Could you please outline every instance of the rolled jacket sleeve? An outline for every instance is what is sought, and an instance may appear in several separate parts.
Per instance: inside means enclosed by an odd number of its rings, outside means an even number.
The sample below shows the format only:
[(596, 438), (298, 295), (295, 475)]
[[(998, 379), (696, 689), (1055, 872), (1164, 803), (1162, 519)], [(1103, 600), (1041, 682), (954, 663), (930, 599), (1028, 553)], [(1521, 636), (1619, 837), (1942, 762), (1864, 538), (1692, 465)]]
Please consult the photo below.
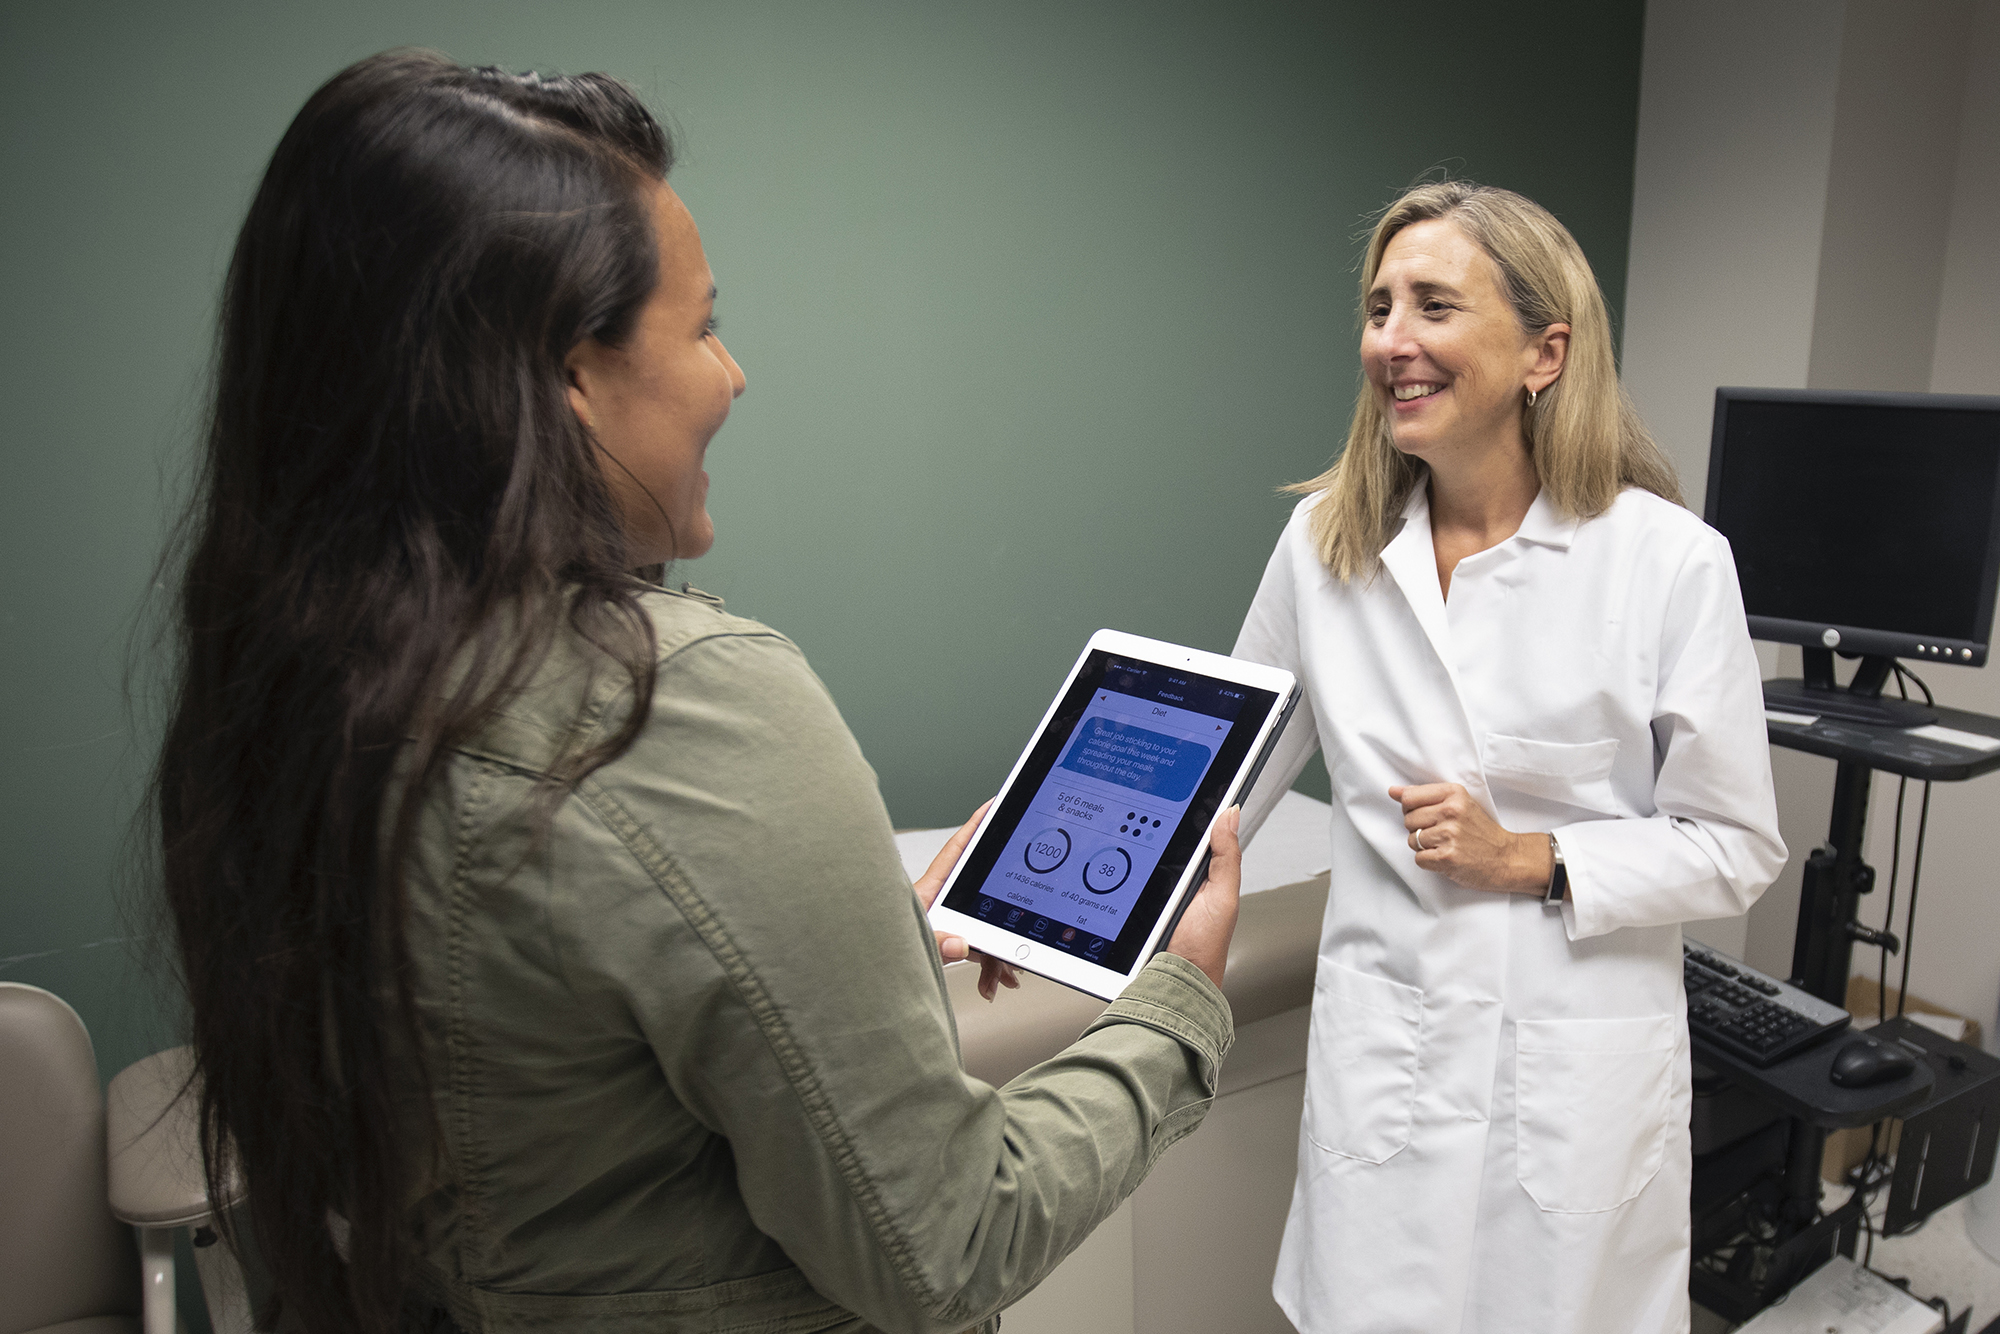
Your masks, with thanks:
[(1599, 936), (1619, 928), (1735, 916), (1746, 911), (1785, 864), (1786, 850), (1778, 832), (1760, 678), (1727, 540), (1711, 532), (1691, 549), (1674, 579), (1665, 620), (1653, 730), (1657, 759), (1653, 817), (1575, 822), (1555, 830), (1569, 874), (1570, 894), (1562, 913), (1571, 939)]
[(565, 924), (579, 970), (622, 997), (654, 1050), (672, 1092), (733, 1154), (736, 1181), (751, 1217), (825, 1296), (885, 1331), (959, 1331), (982, 1322), (1030, 1290), (1137, 1186), (1157, 1154), (1202, 1121), (1233, 1033), (1227, 1002), (1186, 960), (1162, 954), (1071, 1048), (998, 1090), (963, 1073), (935, 944), (900, 862), (874, 778), (826, 692), (792, 644), (772, 633), (703, 638), (661, 662), (650, 718), (630, 751), (582, 784), (577, 796), (656, 888), (615, 912)]

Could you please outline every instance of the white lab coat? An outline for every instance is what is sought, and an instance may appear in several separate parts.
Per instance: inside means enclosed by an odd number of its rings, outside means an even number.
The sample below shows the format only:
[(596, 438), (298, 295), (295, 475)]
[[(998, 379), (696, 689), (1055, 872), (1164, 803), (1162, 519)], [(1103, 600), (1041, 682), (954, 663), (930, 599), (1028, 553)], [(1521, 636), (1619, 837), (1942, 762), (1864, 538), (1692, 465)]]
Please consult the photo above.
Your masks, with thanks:
[[(1273, 1291), (1303, 1334), (1421, 1331), (1425, 1334), (1670, 1334), (1688, 1329), (1690, 1071), (1681, 968), (1681, 922), (1743, 913), (1782, 866), (1758, 674), (1727, 542), (1685, 509), (1633, 488), (1600, 517), (1579, 523), (1538, 497), (1515, 536), (1458, 564), (1447, 603), (1438, 584), (1425, 489), (1417, 488), (1375, 579), (1340, 585), (1313, 552), (1302, 502), (1277, 544), (1234, 654), (1294, 671), (1307, 693), (1245, 823), (1252, 830), (1317, 748), (1325, 752), (1332, 785), (1332, 879), (1317, 968), (1298, 1175)], [(1558, 910), (1527, 896), (1469, 890), (1416, 867), (1391, 784), (1458, 782), (1510, 831), (1555, 831), (1568, 866), (1572, 898)]]

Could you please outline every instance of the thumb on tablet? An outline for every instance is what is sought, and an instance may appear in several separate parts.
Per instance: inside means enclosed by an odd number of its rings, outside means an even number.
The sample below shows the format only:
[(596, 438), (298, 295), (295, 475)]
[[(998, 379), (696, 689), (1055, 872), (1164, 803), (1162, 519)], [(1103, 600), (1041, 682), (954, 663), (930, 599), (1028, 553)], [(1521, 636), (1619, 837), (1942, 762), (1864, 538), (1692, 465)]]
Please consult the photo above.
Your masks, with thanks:
[(938, 893), (970, 842), (979, 822), (993, 802), (991, 798), (977, 808), (966, 822), (950, 837), (923, 874), (912, 883), (925, 912), (930, 909)]
[(1241, 811), (1238, 805), (1220, 815), (1211, 829), (1211, 853), (1207, 878), (1185, 911), (1166, 949), (1188, 960), (1202, 970), (1219, 988), (1223, 983), (1227, 955), (1240, 908), (1241, 852), (1238, 834)]

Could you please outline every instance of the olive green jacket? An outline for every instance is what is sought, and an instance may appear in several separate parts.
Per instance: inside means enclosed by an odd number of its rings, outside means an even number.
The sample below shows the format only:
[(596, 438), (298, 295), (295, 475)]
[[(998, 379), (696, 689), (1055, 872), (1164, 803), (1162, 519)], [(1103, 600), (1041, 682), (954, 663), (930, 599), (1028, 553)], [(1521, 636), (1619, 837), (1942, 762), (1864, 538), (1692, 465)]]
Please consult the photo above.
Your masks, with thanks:
[(697, 593), (647, 596), (658, 637), (658, 679), (650, 716), (632, 748), (566, 794), (539, 842), (529, 806), (554, 759), (615, 729), (632, 704), (624, 674), (577, 641), (559, 647), (528, 688), (452, 760), (421, 814), (409, 931), (431, 1088), (452, 1183), (424, 1197), (428, 1285), (466, 1331), (924, 1331), (943, 1334), (992, 1325), (1123, 1201), (1162, 1151), (1202, 1121), (1233, 1032), (1227, 1001), (1192, 964), (1163, 954), (1071, 1048), (998, 1090), (963, 1074), (937, 950), (899, 859), (874, 777), (824, 689), (790, 641)]

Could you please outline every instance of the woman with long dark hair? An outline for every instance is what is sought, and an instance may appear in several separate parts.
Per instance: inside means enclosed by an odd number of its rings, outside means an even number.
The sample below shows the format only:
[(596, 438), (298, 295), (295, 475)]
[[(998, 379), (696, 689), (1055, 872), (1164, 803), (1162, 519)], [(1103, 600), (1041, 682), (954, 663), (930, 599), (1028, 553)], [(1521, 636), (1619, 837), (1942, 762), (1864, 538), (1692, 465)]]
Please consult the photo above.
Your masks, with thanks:
[(312, 1332), (460, 1326), (467, 1330), (939, 1330), (986, 1327), (1119, 1205), (1163, 1147), (1200, 1123), (1233, 1028), (1218, 986), (1235, 913), (1233, 816), (1220, 822), (1213, 877), (1165, 953), (1073, 1048), (999, 1091), (960, 1073), (937, 948), (922, 916), (970, 826), (910, 893), (872, 775), (820, 684), (789, 641), (698, 593), (661, 588), (660, 566), (709, 548), (704, 451), (745, 380), (713, 332), (714, 285), (691, 217), (665, 183), (671, 144), (629, 89), (602, 75), (542, 79), (394, 51), (348, 68), (313, 95), (280, 142), (245, 221), (228, 274), (201, 490), (182, 537), (179, 690), (155, 785), (167, 891), (191, 1004), (208, 1174), (245, 1179), (253, 1245), (274, 1287), (261, 1319)]

